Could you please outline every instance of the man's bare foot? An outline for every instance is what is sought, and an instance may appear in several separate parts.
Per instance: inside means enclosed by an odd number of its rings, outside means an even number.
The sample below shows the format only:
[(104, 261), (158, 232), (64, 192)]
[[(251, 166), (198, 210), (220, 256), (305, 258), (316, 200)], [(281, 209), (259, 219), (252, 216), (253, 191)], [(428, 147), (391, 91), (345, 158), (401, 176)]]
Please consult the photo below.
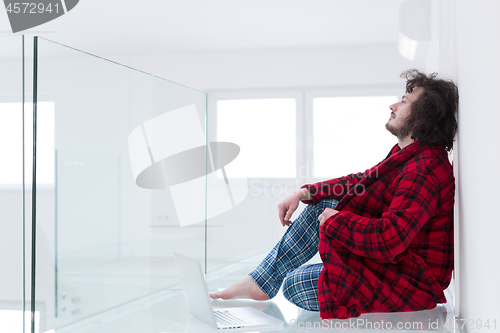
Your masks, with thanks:
[(265, 301), (263, 300), (269, 300), (269, 298), (260, 288), (249, 275), (241, 280), (237, 282), (228, 288), (222, 291), (210, 294), (211, 299), (215, 299), (220, 298), (225, 300), (228, 299), (249, 299)]

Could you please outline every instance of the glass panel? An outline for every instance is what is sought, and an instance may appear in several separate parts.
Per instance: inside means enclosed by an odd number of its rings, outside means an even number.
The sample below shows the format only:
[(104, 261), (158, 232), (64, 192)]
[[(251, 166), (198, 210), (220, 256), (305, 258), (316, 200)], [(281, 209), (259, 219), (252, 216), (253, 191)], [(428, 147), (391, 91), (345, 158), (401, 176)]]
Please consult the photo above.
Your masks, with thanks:
[[(40, 38), (38, 44), (38, 123), (37, 212), (37, 247), (36, 298), (40, 313), (40, 331), (63, 327), (69, 331), (90, 323), (97, 325), (105, 317), (108, 321), (107, 332), (120, 331), (118, 322), (109, 326), (110, 313), (153, 303), (172, 292), (180, 293), (179, 279), (173, 258), (173, 250), (205, 262), (205, 177), (206, 145), (205, 128), (206, 94), (124, 66)], [(151, 319), (142, 319), (145, 330)]]
[(6, 36), (0, 38), (0, 100), (0, 155), (2, 159), (0, 166), (0, 265), (2, 269), (0, 288), (0, 332), (18, 333), (23, 332), (24, 285), (23, 263), (24, 259), (24, 221), (23, 208), (24, 204), (23, 167), (23, 105), (24, 101), (23, 80), (23, 36)]
[(384, 159), (392, 146), (397, 143), (397, 139), (385, 129), (385, 124), (390, 116), (389, 106), (398, 100), (398, 96), (362, 96), (358, 97), (336, 97), (314, 98), (313, 103), (313, 134), (314, 146), (313, 155), (314, 177), (329, 179), (346, 175), (351, 173), (362, 172)]

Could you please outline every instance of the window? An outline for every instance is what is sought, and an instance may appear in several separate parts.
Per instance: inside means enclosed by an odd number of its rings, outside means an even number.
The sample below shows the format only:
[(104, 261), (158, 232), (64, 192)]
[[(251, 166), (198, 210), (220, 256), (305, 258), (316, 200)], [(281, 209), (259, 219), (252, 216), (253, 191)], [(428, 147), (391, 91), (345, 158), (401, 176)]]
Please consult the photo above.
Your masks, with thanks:
[(289, 178), (295, 178), (294, 186), (342, 176), (352, 173), (364, 171), (384, 159), (391, 148), (398, 140), (384, 128), (390, 116), (389, 106), (397, 101), (404, 86), (388, 85), (384, 86), (336, 87), (327, 89), (277, 90), (237, 92), (213, 92), (225, 100), (217, 100), (213, 108), (216, 112), (212, 117), (208, 117), (209, 136), (213, 133), (217, 137), (211, 137), (208, 141), (228, 141), (239, 145), (241, 149), (240, 154), (232, 163), (236, 166), (229, 177), (264, 178), (274, 178), (273, 182), (289, 181)]
[[(0, 185), (19, 185), (23, 183), (22, 166), (22, 157), (23, 145), (22, 128), (23, 124), (22, 119), (22, 103), (0, 103), (0, 155), (3, 161), (0, 165)], [(54, 152), (54, 102), (37, 102), (37, 184), (54, 184), (55, 175), (54, 174), (55, 167)], [(25, 116), (25, 153), (26, 161), (31, 161), (33, 137), (33, 121), (32, 117)], [(31, 163), (25, 163), (25, 170), (26, 177), (31, 177), (32, 171), (32, 167)], [(25, 103), (26, 109), (32, 110), (32, 103)]]
[(364, 96), (354, 97), (335, 97), (313, 98), (313, 177), (332, 179), (352, 173), (361, 172), (373, 166), (385, 158), (391, 147), (397, 142), (396, 138), (385, 129), (385, 124), (390, 116), (389, 106), (398, 101), (398, 96)]
[(287, 177), (292, 178), (296, 176), (296, 100), (292, 98), (268, 98), (264, 99), (244, 99), (222, 100), (217, 102), (216, 131), (216, 140), (220, 142), (231, 142), (240, 146), (240, 154), (233, 162), (233, 172), (230, 177)]

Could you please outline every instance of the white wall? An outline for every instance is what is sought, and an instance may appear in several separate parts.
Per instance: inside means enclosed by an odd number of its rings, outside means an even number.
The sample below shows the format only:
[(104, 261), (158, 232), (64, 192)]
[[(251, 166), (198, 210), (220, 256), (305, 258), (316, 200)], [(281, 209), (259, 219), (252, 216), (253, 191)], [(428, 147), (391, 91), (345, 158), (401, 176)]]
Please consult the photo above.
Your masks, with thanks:
[[(500, 168), (500, 150), (498, 146), (499, 141), (500, 111), (498, 96), (500, 89), (500, 45), (499, 41), (500, 29), (500, 2), (496, 0), (457, 0), (456, 36), (457, 40), (457, 72), (460, 95), (459, 125), (458, 134), (459, 148), (457, 181), (460, 188), (459, 206), (460, 226), (459, 266), (458, 267), (460, 304), (459, 315), (461, 319), (478, 319), (496, 321), (496, 331), (500, 330), (500, 266), (498, 256), (500, 252), (500, 217), (497, 209), (500, 198), (500, 193), (497, 188), (497, 173)], [(491, 332), (495, 330), (470, 327), (469, 332)]]
[(110, 56), (111, 58), (133, 67), (193, 88), (205, 91), (241, 89), (253, 89), (303, 87), (320, 87), (355, 85), (404, 84), (399, 75), (403, 70), (414, 67), (423, 68), (423, 63), (407, 61), (398, 54), (396, 44), (375, 45), (270, 49), (213, 51), (134, 56), (130, 57)]

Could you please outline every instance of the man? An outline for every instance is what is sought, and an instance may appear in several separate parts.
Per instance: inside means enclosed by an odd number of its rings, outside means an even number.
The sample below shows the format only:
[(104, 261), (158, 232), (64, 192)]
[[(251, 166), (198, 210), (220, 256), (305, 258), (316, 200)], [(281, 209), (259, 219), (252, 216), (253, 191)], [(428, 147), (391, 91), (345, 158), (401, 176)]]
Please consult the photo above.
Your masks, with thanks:
[[(453, 82), (439, 79), (435, 73), (427, 75), (416, 70), (408, 70), (400, 75), (406, 79), (406, 92), (398, 102), (390, 106), (391, 113), (385, 128), (398, 138), (398, 142), (383, 161), (364, 172), (304, 186), (279, 204), (279, 216), (283, 226), (290, 226), (284, 236), (257, 268), (246, 277), (223, 291), (211, 294), (211, 298), (248, 298), (256, 300), (266, 300), (275, 296), (283, 282), (283, 294), (291, 302), (305, 309), (320, 312), (323, 319), (355, 317), (370, 312), (414, 311), (434, 308), (437, 304), (446, 302), (443, 291), (450, 283), (453, 267), (453, 226), (454, 180), (447, 152), (451, 150), (457, 127), (455, 116), (458, 106), (458, 90)], [(308, 205), (293, 223), (289, 220), (301, 200)], [(318, 250), (322, 259), (320, 264), (304, 265)]]

